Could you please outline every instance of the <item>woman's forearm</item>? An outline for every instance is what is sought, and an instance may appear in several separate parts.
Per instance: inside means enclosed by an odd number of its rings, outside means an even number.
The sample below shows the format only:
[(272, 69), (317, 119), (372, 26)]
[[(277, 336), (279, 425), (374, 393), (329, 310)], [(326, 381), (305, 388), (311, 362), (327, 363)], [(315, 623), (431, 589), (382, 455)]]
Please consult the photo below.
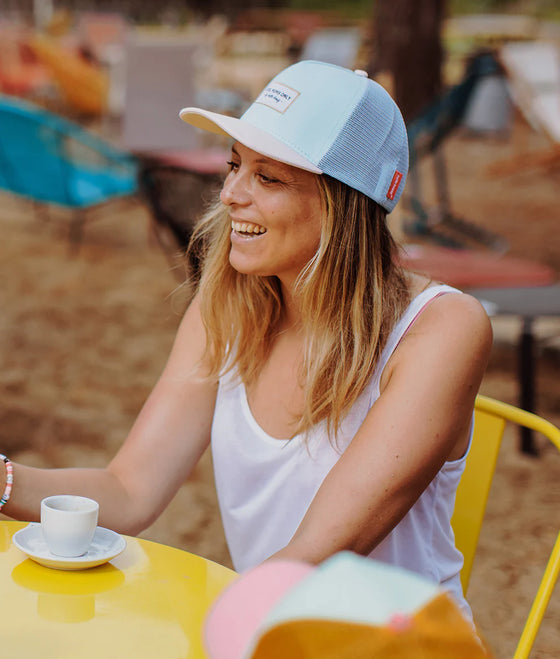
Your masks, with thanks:
[[(40, 502), (44, 497), (56, 494), (73, 494), (86, 496), (94, 499), (100, 503), (99, 524), (119, 532), (135, 535), (148, 525), (149, 520), (143, 506), (137, 504), (117, 476), (107, 469), (94, 468), (41, 469), (13, 463), (13, 487), (10, 498), (1, 512), (15, 519), (29, 521), (38, 521), (40, 517)], [(6, 481), (6, 470), (0, 464), (0, 491), (4, 492)]]

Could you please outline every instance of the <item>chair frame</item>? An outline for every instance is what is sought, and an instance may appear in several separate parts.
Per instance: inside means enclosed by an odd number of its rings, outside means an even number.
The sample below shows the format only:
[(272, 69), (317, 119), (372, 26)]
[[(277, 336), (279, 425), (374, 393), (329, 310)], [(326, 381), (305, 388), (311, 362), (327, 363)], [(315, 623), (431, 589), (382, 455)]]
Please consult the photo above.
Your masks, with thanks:
[[(182, 282), (185, 278), (185, 268), (196, 278), (200, 265), (195, 254), (189, 254), (189, 261), (184, 261), (193, 231), (209, 201), (214, 190), (218, 190), (223, 180), (223, 173), (218, 171), (202, 172), (184, 166), (164, 163), (157, 158), (143, 157), (140, 161), (138, 180), (140, 192), (150, 211), (154, 234), (167, 259), (175, 276)], [(181, 214), (175, 213), (166, 202), (164, 188), (170, 194), (181, 194), (186, 184), (193, 187), (193, 193), (184, 201)], [(159, 178), (169, 176), (175, 181), (171, 187), (162, 185)], [(178, 263), (181, 267), (177, 268)]]
[[(475, 404), (475, 428), (473, 441), (467, 460), (466, 468), (457, 492), (454, 515), (452, 520), (457, 546), (464, 556), (464, 565), (461, 576), (464, 591), (467, 592), (474, 557), (503, 434), (507, 422), (511, 422), (541, 433), (560, 451), (560, 429), (541, 417), (503, 402), (479, 395)], [(513, 659), (525, 659), (529, 655), (560, 572), (560, 532), (549, 558), (519, 640)]]
[[(501, 67), (495, 55), (490, 51), (481, 51), (471, 58), (462, 80), (446, 90), (416, 116), (407, 121), (407, 128), (410, 162), (407, 189), (402, 202), (408, 212), (404, 222), (405, 232), (413, 236), (422, 236), (437, 244), (455, 248), (464, 248), (470, 246), (485, 247), (502, 254), (509, 249), (508, 243), (502, 236), (457, 215), (452, 211), (448, 188), (447, 171), (442, 145), (450, 135), (461, 126), (477, 84), (486, 76), (503, 75)], [(427, 156), (431, 158), (435, 185), (436, 205), (428, 208), (424, 203), (420, 175), (420, 161)]]

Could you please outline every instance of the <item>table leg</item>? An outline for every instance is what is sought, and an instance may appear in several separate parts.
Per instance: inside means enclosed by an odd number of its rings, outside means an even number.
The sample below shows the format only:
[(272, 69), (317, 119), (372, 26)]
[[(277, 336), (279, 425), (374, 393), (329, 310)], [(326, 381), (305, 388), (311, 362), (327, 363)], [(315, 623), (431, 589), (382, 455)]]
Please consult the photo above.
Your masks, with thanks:
[[(529, 317), (524, 317), (519, 346), (519, 371), (520, 393), (520, 407), (525, 410), (531, 412), (535, 412), (535, 364), (533, 328), (533, 319)], [(534, 456), (538, 456), (538, 450), (534, 441), (533, 431), (531, 429), (522, 427), (520, 430), (520, 448), (523, 453)]]

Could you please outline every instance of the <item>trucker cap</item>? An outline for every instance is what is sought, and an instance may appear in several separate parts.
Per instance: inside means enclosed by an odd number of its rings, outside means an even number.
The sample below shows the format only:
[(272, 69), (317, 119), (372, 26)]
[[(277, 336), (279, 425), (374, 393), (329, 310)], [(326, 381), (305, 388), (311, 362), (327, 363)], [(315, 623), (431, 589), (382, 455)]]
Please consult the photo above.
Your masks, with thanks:
[(191, 125), (218, 134), (227, 135), (260, 154), (317, 174), (326, 174), (365, 194), (390, 212), (401, 196), (408, 169), (408, 142), (405, 124), (397, 105), (383, 87), (367, 77), (367, 73), (359, 70), (354, 71), (324, 62), (312, 61), (301, 61), (280, 72), (263, 90), (240, 119), (198, 108), (189, 107), (181, 110), (180, 117)]

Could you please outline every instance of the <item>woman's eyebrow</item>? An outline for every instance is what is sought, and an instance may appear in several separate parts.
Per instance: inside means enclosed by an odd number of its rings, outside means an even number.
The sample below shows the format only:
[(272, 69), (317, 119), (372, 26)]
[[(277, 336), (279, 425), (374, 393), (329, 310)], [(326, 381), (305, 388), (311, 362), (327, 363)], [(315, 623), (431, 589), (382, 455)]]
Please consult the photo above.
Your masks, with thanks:
[(285, 167), (283, 164), (278, 161), (276, 161), (272, 159), (264, 157), (260, 157), (262, 158), (258, 158), (254, 161), (258, 164), (261, 164), (273, 166), (280, 168)]
[(270, 167), (280, 176), (289, 176), (292, 168), (288, 165), (279, 161), (263, 156), (255, 160), (255, 163), (259, 165), (264, 165)]

